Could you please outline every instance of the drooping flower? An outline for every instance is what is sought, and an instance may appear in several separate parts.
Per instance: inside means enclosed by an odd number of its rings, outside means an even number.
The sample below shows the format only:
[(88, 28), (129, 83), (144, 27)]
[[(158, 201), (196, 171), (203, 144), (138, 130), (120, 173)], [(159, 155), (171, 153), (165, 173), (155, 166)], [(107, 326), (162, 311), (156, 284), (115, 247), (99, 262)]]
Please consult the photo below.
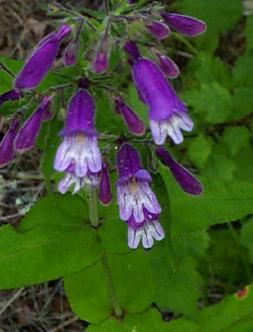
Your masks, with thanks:
[(72, 186), (73, 185), (74, 186), (73, 191), (73, 195), (78, 192), (81, 188), (85, 186), (85, 185), (91, 187), (98, 187), (99, 183), (99, 175), (98, 173), (94, 173), (88, 172), (85, 177), (80, 177), (76, 176), (75, 172), (75, 168), (74, 164), (73, 164), (68, 167), (68, 168), (65, 173), (65, 175), (63, 179), (59, 182), (58, 186), (58, 190), (61, 194), (65, 194)]
[(11, 89), (13, 90), (10, 90), (6, 92), (1, 95), (0, 96), (0, 107), (4, 102), (8, 101), (21, 99), (20, 98), (22, 97), (21, 93), (15, 90), (15, 89)]
[(159, 61), (160, 67), (165, 75), (167, 77), (172, 78), (176, 78), (179, 76), (180, 72), (180, 70), (176, 63), (170, 58), (164, 55), (159, 54), (161, 53), (156, 53), (157, 57)]
[(183, 140), (183, 136), (180, 130), (191, 131), (193, 127), (193, 123), (187, 114), (187, 109), (183, 102), (178, 97), (174, 89), (166, 79), (160, 68), (150, 60), (142, 58), (133, 64), (133, 76), (134, 82), (141, 98), (148, 106), (150, 125), (153, 137), (156, 144), (161, 145), (165, 142), (167, 135), (177, 144), (181, 143)]
[(97, 135), (95, 129), (94, 123), (95, 105), (92, 97), (85, 89), (80, 89), (71, 99), (68, 108), (68, 112), (63, 131), (59, 134), (64, 138), (58, 149), (55, 157), (54, 166), (55, 170), (69, 173), (76, 176), (78, 178), (83, 178), (87, 177), (91, 174), (96, 174), (100, 172), (102, 168), (101, 156), (97, 141)]
[(139, 119), (139, 118), (129, 106), (125, 103), (121, 97), (114, 97), (117, 112), (122, 115), (127, 126), (129, 131), (134, 134), (139, 135), (143, 135), (145, 132), (145, 126), (142, 120)]
[(146, 27), (149, 31), (151, 35), (155, 38), (159, 40), (162, 40), (166, 38), (170, 35), (171, 32), (168, 26), (162, 22), (156, 21), (152, 21), (154, 22), (148, 23), (145, 25)]
[(13, 158), (14, 152), (14, 141), (17, 134), (18, 129), (19, 125), (19, 122), (17, 118), (14, 118), (11, 123), (11, 124), (2, 141), (0, 145), (0, 167), (2, 167), (9, 163)]
[(159, 241), (164, 238), (164, 232), (162, 227), (159, 222), (159, 215), (161, 211), (161, 208), (153, 192), (150, 187), (151, 177), (147, 170), (142, 168), (138, 153), (130, 144), (124, 143), (120, 148), (117, 154), (117, 165), (119, 174), (119, 178), (117, 182), (117, 197), (119, 208), (120, 218), (128, 224), (128, 244), (130, 248), (137, 248), (141, 240), (144, 248), (152, 248), (154, 241), (154, 239)]
[(172, 157), (167, 150), (162, 147), (157, 147), (156, 150), (157, 155), (161, 160), (163, 164), (169, 168), (178, 183), (184, 191), (192, 195), (199, 195), (202, 193), (203, 189), (201, 184), (190, 172), (177, 162)]
[(77, 40), (72, 40), (67, 46), (64, 51), (63, 58), (63, 63), (66, 67), (75, 65), (77, 61), (77, 59), (79, 48), (79, 41)]
[(104, 205), (108, 205), (111, 201), (112, 199), (112, 195), (110, 183), (109, 172), (108, 167), (106, 163), (103, 163), (102, 167), (100, 184), (99, 197), (100, 203), (101, 201)]
[(110, 48), (109, 41), (107, 37), (108, 36), (104, 36), (100, 42), (97, 48), (94, 59), (92, 65), (92, 69), (98, 74), (102, 73), (106, 71), (108, 66), (109, 50)]
[(16, 78), (15, 82), (15, 86), (17, 90), (30, 89), (36, 87), (48, 72), (50, 70), (57, 55), (61, 41), (66, 35), (70, 33), (71, 29), (68, 25), (62, 25), (57, 32), (52, 33), (45, 37), (37, 46), (32, 54), (27, 60), (24, 66)]
[(206, 24), (203, 21), (190, 16), (182, 15), (180, 14), (163, 12), (161, 15), (162, 17), (169, 26), (174, 30), (188, 37), (194, 37), (199, 35), (205, 32), (206, 28)]
[(42, 121), (43, 119), (44, 121), (44, 113), (48, 111), (47, 110), (52, 98), (48, 96), (45, 96), (35, 112), (33, 112), (29, 118), (28, 118), (19, 131), (15, 139), (15, 150), (18, 151), (23, 151), (32, 148), (35, 144), (37, 137), (38, 137)]

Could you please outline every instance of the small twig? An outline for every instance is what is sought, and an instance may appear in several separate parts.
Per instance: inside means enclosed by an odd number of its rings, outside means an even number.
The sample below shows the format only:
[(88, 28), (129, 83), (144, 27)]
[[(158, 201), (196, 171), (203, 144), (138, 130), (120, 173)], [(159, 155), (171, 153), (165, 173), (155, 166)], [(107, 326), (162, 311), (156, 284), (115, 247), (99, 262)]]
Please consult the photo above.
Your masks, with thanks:
[(65, 329), (65, 327), (70, 325), (78, 321), (79, 320), (78, 317), (72, 317), (65, 322), (57, 326), (57, 327), (50, 330), (47, 332), (57, 332), (63, 330), (64, 327)]
[(14, 294), (5, 305), (4, 305), (0, 311), (0, 318), (2, 315), (9, 306), (20, 296), (25, 288), (23, 288), (25, 287), (21, 288), (16, 292)]

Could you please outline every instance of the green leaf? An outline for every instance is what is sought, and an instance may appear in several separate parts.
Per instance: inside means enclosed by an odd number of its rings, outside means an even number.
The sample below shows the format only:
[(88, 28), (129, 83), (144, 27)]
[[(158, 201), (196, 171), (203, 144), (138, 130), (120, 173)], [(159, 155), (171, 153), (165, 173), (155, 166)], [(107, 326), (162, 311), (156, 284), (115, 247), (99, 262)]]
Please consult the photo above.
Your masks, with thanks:
[(216, 82), (227, 88), (231, 88), (231, 75), (227, 66), (218, 58), (210, 55), (206, 53), (202, 53), (193, 59), (188, 63), (186, 73), (185, 72), (186, 79), (190, 80), (191, 88), (192, 86), (192, 80), (196, 80), (198, 84), (208, 84)]
[(231, 96), (228, 90), (224, 87), (218, 83), (214, 82), (209, 84), (201, 84), (200, 88), (187, 91), (183, 93), (183, 99), (193, 108), (193, 112), (200, 117), (202, 122), (209, 124), (215, 124), (222, 123), (229, 119), (230, 115), (232, 111), (232, 105)]
[(197, 197), (191, 196), (186, 194), (177, 186), (165, 167), (161, 166), (160, 171), (166, 185), (170, 198), (171, 204), (172, 232), (173, 236), (180, 234), (204, 229), (211, 225), (223, 223), (231, 221), (235, 221), (244, 217), (253, 212), (253, 207), (252, 203), (253, 195), (253, 182), (249, 181), (241, 181), (235, 180), (232, 182), (228, 181), (216, 180), (215, 178), (207, 179), (202, 179), (202, 183), (204, 187), (204, 193)]
[(248, 129), (246, 127), (242, 126), (238, 126), (236, 127), (226, 127), (224, 132), (223, 135), (223, 140), (227, 147), (227, 151), (228, 151), (231, 157), (235, 157), (241, 150), (249, 141), (250, 137), (250, 133)]
[(186, 0), (177, 0), (173, 7), (183, 14), (187, 15), (191, 15), (196, 17), (205, 21), (207, 25), (207, 29), (206, 33), (201, 36), (197, 38), (198, 46), (202, 47), (205, 51), (210, 52), (214, 51), (218, 44), (219, 34), (228, 30), (232, 28), (241, 17), (243, 9), (242, 4), (240, 0), (232, 0), (234, 1), (226, 0), (195, 0), (193, 5), (192, 1)]
[(234, 89), (232, 96), (232, 113), (230, 117), (231, 120), (236, 120), (241, 119), (247, 116), (252, 113), (253, 107), (253, 91), (252, 87), (238, 87)]
[(245, 288), (245, 296), (240, 297), (236, 294), (231, 295), (226, 297), (219, 303), (203, 310), (198, 317), (197, 322), (201, 327), (201, 331), (209, 332), (213, 332), (215, 326), (215, 331), (220, 332), (230, 332), (232, 328), (238, 325), (237, 331), (241, 331), (239, 327), (241, 323), (245, 326), (245, 320), (252, 320), (253, 308), (253, 289), (252, 285)]
[(249, 52), (253, 50), (253, 15), (247, 17), (247, 22), (245, 34), (246, 34), (246, 38), (247, 52)]
[(233, 79), (235, 86), (252, 88), (253, 84), (253, 55), (244, 55), (237, 60), (233, 71)]
[[(169, 328), (170, 323), (165, 323), (161, 318), (160, 314), (154, 309), (152, 309), (140, 314), (136, 314), (126, 315), (123, 320), (116, 320), (115, 318), (111, 318), (98, 325), (91, 325), (84, 331), (91, 332), (148, 332), (152, 332), (156, 331), (163, 332), (170, 332), (174, 331), (180, 332), (184, 332), (184, 330), (173, 330)], [(192, 329), (186, 332), (196, 332)], [(191, 326), (189, 322), (188, 327)]]
[(243, 224), (241, 231), (241, 236), (240, 243), (249, 250), (249, 254), (251, 263), (253, 263), (253, 240), (252, 242), (253, 236), (253, 218), (251, 217), (247, 222)]
[[(152, 301), (153, 293), (153, 286), (148, 256), (148, 253), (142, 250), (138, 250), (126, 255), (119, 256), (117, 255), (107, 255), (110, 269), (115, 290), (116, 296), (122, 308), (129, 313), (139, 312), (149, 307)], [(106, 275), (102, 267), (102, 262), (98, 262), (95, 266), (87, 268), (75, 274), (65, 277), (65, 289), (73, 311), (82, 319), (93, 323), (97, 323), (108, 317), (113, 310), (109, 298), (107, 291)]]
[(198, 167), (198, 168), (203, 169), (211, 152), (212, 147), (212, 143), (211, 139), (207, 137), (202, 134), (201, 133), (198, 137), (191, 139), (190, 143), (189, 144), (187, 153), (189, 158), (192, 163)]
[(42, 199), (35, 204), (22, 221), (17, 230), (9, 225), (0, 227), (0, 269), (5, 272), (0, 275), (0, 289), (6, 289), (25, 286), (50, 280), (55, 279), (82, 269), (87, 266), (92, 264), (100, 257), (100, 247), (96, 237), (96, 233), (87, 223), (87, 210), (85, 202), (76, 196), (74, 197), (67, 195), (62, 196), (56, 195), (51, 195)]

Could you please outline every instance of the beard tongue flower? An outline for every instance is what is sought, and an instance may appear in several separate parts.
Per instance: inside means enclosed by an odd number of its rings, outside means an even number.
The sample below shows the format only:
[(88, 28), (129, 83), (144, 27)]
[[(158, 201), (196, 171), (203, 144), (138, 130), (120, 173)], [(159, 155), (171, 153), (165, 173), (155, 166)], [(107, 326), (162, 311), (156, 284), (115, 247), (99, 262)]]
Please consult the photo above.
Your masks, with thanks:
[(82, 180), (92, 174), (98, 174), (102, 168), (102, 164), (100, 151), (97, 142), (97, 136), (94, 125), (94, 121), (95, 107), (93, 99), (86, 90), (80, 89), (71, 99), (68, 108), (68, 112), (65, 124), (65, 127), (60, 134), (63, 138), (62, 142), (59, 146), (55, 157), (54, 166), (55, 170), (68, 173), (73, 174), (78, 178), (82, 178)]
[(162, 147), (157, 147), (156, 150), (157, 155), (161, 160), (163, 164), (169, 168), (178, 183), (184, 191), (192, 195), (200, 195), (203, 191), (202, 185), (201, 184), (190, 172), (177, 162), (173, 159), (169, 152)]
[(129, 40), (125, 42), (124, 47), (125, 52), (130, 56), (129, 63), (131, 65), (140, 58), (140, 53), (138, 48), (135, 42)]
[(145, 126), (144, 124), (129, 106), (125, 103), (121, 97), (116, 97), (114, 98), (117, 112), (122, 115), (127, 126), (129, 131), (134, 134), (139, 135), (143, 135), (145, 132)]
[(159, 215), (161, 211), (161, 208), (153, 192), (150, 187), (151, 177), (147, 171), (141, 167), (140, 159), (138, 153), (130, 144), (124, 143), (118, 152), (117, 157), (117, 165), (119, 174), (119, 178), (117, 182), (117, 197), (121, 219), (127, 223), (128, 227), (128, 244), (130, 248), (137, 248), (141, 240), (144, 248), (150, 248), (153, 246), (154, 240), (161, 241), (164, 237), (164, 232), (159, 222)]
[(149, 31), (151, 35), (155, 38), (159, 40), (162, 40), (166, 38), (170, 35), (171, 32), (169, 27), (165, 24), (162, 22), (156, 21), (152, 21), (154, 22), (148, 23), (145, 25), (146, 27)]
[(59, 49), (60, 44), (62, 40), (66, 35), (70, 33), (71, 29), (68, 25), (62, 25), (57, 32), (52, 33), (45, 37), (37, 46), (32, 54), (27, 60), (24, 66), (21, 71), (18, 75), (15, 81), (15, 85), (16, 89), (20, 90), (27, 89), (31, 89), (37, 86), (51, 68), (56, 57)]
[(112, 199), (112, 195), (110, 183), (109, 172), (108, 167), (106, 163), (103, 163), (102, 167), (100, 184), (99, 197), (100, 203), (101, 201), (104, 205), (108, 205), (111, 201)]
[(16, 119), (18, 118), (14, 118), (11, 123), (11, 124), (2, 141), (0, 145), (0, 167), (2, 167), (9, 163), (12, 159), (14, 154), (14, 141), (17, 134), (18, 129), (19, 125), (19, 121)]
[(188, 37), (194, 37), (199, 35), (205, 32), (206, 28), (206, 24), (202, 21), (190, 16), (182, 15), (174, 13), (168, 13), (164, 12), (160, 14), (162, 17), (171, 28), (176, 31)]
[(44, 113), (47, 112), (49, 105), (51, 101), (52, 97), (45, 96), (36, 111), (31, 114), (31, 115), (24, 124), (18, 133), (15, 140), (15, 150), (18, 151), (23, 151), (33, 147), (35, 143), (39, 133), (41, 125), (42, 120), (44, 120)]
[(107, 70), (108, 66), (109, 48), (110, 48), (109, 41), (107, 37), (108, 36), (104, 36), (100, 42), (97, 48), (94, 59), (92, 65), (93, 70), (98, 74), (105, 72)]
[(166, 79), (159, 67), (154, 63), (147, 59), (141, 58), (133, 65), (133, 78), (137, 89), (142, 99), (148, 105), (150, 124), (152, 135), (156, 144), (161, 145), (165, 143), (167, 135), (171, 137), (175, 144), (180, 144), (183, 140), (183, 136), (180, 130), (191, 131), (193, 127), (193, 123), (187, 114), (187, 109), (182, 101), (178, 97), (174, 89)]

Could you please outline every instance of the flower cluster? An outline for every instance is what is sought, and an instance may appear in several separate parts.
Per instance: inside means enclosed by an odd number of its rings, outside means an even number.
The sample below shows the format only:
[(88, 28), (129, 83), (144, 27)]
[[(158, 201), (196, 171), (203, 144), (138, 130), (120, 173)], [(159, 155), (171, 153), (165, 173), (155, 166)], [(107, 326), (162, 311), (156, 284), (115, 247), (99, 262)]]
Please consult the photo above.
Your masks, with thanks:
[[(128, 62), (131, 68), (132, 78), (140, 99), (147, 107), (150, 128), (157, 156), (165, 166), (169, 168), (178, 183), (184, 191), (192, 195), (199, 195), (202, 191), (202, 186), (193, 176), (190, 172), (173, 159), (169, 152), (163, 147), (168, 137), (176, 144), (183, 143), (183, 131), (190, 132), (193, 127), (193, 122), (189, 116), (187, 108), (177, 95), (172, 85), (166, 78), (176, 78), (180, 73), (178, 66), (173, 60), (156, 50), (156, 61), (143, 57), (135, 41), (123, 39), (123, 47), (128, 57)], [(105, 159), (99, 147), (100, 133), (96, 132), (95, 123), (96, 106), (91, 90), (92, 81), (87, 76), (77, 80), (77, 89), (69, 100), (64, 128), (60, 131), (61, 142), (57, 149), (53, 166), (56, 171), (64, 174), (58, 185), (58, 191), (63, 194), (70, 190), (75, 194), (84, 186), (90, 190), (99, 189), (98, 198), (105, 206), (112, 201), (112, 192), (110, 184), (110, 164)], [(152, 176), (142, 165), (139, 153), (131, 144), (131, 139), (124, 136), (115, 140), (117, 149), (116, 166), (118, 173), (116, 184), (117, 198), (120, 218), (128, 225), (128, 247), (137, 248), (141, 242), (144, 248), (151, 248), (155, 240), (159, 241), (164, 238), (165, 233), (159, 220), (162, 209), (152, 189)], [(81, 42), (79, 38), (84, 24), (80, 25), (75, 38), (69, 38), (72, 28), (64, 23), (57, 31), (50, 34), (43, 39), (28, 58), (20, 72), (16, 76), (13, 84), (13, 88), (0, 96), (0, 105), (7, 101), (20, 99), (30, 90), (35, 89), (53, 66), (60, 50), (60, 46), (65, 43), (62, 59), (63, 66), (70, 66), (75, 65), (78, 59)], [(50, 105), (54, 95), (43, 95), (35, 111), (20, 125), (22, 121), (21, 111), (15, 114), (7, 131), (0, 145), (0, 167), (8, 164), (13, 158), (15, 152), (19, 152), (32, 148), (35, 144), (42, 122), (51, 119)], [(160, 12), (155, 18), (153, 14), (137, 17), (137, 20), (142, 20), (145, 31), (159, 41), (169, 37), (173, 30), (188, 37), (193, 37), (205, 32), (205, 23), (192, 17), (168, 12)], [(141, 136), (145, 134), (146, 130), (144, 123), (133, 110), (124, 100), (120, 94), (113, 93), (112, 98), (115, 105), (116, 113), (122, 117), (129, 132), (134, 135)], [(111, 17), (99, 42), (94, 48), (94, 55), (89, 68), (97, 74), (105, 73), (108, 68), (110, 48), (110, 23)], [(130, 16), (118, 16), (130, 24), (135, 18)], [(127, 1), (134, 6), (135, 1)]]

